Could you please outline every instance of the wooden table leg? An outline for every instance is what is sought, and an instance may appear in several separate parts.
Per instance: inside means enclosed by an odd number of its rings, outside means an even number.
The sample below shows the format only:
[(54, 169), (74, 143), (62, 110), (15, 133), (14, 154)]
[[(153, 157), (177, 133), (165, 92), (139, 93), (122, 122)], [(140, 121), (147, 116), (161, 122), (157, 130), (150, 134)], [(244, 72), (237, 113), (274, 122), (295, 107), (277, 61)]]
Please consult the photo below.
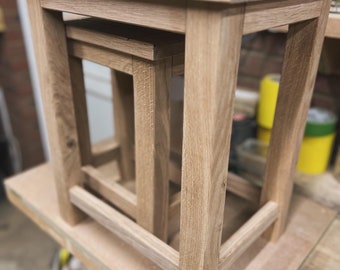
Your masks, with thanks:
[(111, 72), (113, 105), (115, 128), (115, 137), (120, 146), (120, 153), (118, 161), (123, 180), (131, 180), (135, 178), (134, 154), (134, 115), (133, 80), (131, 75), (113, 70)]
[(73, 97), (73, 101), (75, 110), (75, 114), (77, 126), (78, 137), (81, 160), (81, 165), (87, 165), (91, 163), (92, 159), (91, 145), (89, 125), (88, 116), (85, 85), (82, 61), (81, 59), (70, 56), (69, 59), (71, 79), (72, 85)]
[(82, 182), (81, 161), (79, 152), (78, 137), (75, 116), (69, 66), (64, 27), (61, 13), (42, 9), (39, 0), (28, 0), (28, 5), (32, 28), (36, 57), (38, 64), (41, 91), (44, 102), (44, 112), (47, 125), (50, 149), (57, 191), (60, 214), (70, 224), (76, 224), (83, 216), (81, 212), (71, 204), (69, 196), (69, 189), (73, 186)]
[(295, 173), (298, 154), (303, 135), (310, 102), (312, 95), (321, 51), (324, 37), (324, 33), (327, 22), (330, 2), (324, 0), (321, 15), (319, 18), (301, 22), (290, 25), (287, 40), (285, 56), (282, 73), (273, 129), (271, 139), (261, 199), (263, 205), (270, 200), (278, 203), (279, 209), (278, 219), (267, 233), (269, 237), (273, 241), (277, 240), (284, 231), (290, 203), (293, 184), (293, 174)]
[(244, 17), (244, 5), (236, 5), (223, 10), (226, 6), (210, 3), (188, 2), (186, 33), (184, 120), (183, 156), (182, 181), (180, 238), (180, 269), (188, 269), (192, 270), (205, 269), (213, 270), (218, 269), (218, 265), (223, 221), (223, 215), (226, 191), (227, 167), (229, 155), (234, 96), (236, 85)]
[(135, 140), (136, 162), (136, 184), (137, 206), (137, 223), (161, 239), (167, 241), (168, 205), (169, 207), (169, 178), (168, 171), (170, 147), (169, 101), (169, 97), (171, 73), (171, 59), (167, 59), (156, 63), (150, 63), (134, 58), (133, 63), (134, 91), (135, 115)]

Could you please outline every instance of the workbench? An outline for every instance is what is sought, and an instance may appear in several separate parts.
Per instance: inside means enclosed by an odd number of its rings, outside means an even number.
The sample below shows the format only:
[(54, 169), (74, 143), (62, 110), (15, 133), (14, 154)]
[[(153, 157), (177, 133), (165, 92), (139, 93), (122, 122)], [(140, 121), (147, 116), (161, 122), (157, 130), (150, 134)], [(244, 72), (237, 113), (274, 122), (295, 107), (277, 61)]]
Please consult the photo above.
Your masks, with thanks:
[[(240, 256), (250, 265), (257, 265), (258, 269), (271, 269), (279, 264), (284, 269), (297, 269), (334, 218), (335, 213), (312, 203), (303, 198), (294, 199), (289, 213), (293, 184), (293, 175), (315, 80), (326, 25), (330, 2), (322, 0), (279, 0), (275, 1), (213, 0), (97, 0), (28, 0), (48, 132), (52, 159), (50, 164), (39, 167), (8, 181), (6, 185), (9, 198), (44, 229), (83, 261), (91, 269), (152, 269), (159, 267), (166, 269), (230, 269), (238, 264)], [(185, 60), (184, 121), (180, 207), (180, 250), (176, 250), (83, 189), (80, 136), (75, 117), (76, 102), (73, 98), (66, 41), (65, 27), (61, 11), (178, 33), (185, 34)], [(257, 32), (286, 24), (290, 24), (276, 113), (263, 188), (260, 192), (254, 187), (247, 189), (243, 196), (257, 194), (260, 199), (258, 208), (241, 227), (225, 241), (221, 243), (224, 220), (224, 210), (230, 206), (225, 203), (228, 173), (227, 169), (234, 99), (242, 35)], [(293, 243), (297, 238), (296, 234), (302, 234), (302, 241), (306, 244), (298, 254)], [(149, 168), (150, 183), (158, 183), (154, 177), (160, 168)], [(161, 135), (155, 134), (154, 146), (160, 143)], [(152, 163), (166, 158), (154, 155)], [(84, 219), (84, 212), (97, 222)], [(288, 252), (284, 260), (280, 261), (283, 251)], [(150, 196), (157, 196), (151, 193), (145, 193), (145, 201)], [(316, 228), (307, 225), (315, 222), (319, 223)], [(109, 237), (106, 229), (115, 233)], [(308, 234), (308, 240), (303, 237), (304, 233)], [(290, 256), (295, 258), (293, 265)], [(51, 189), (54, 178), (55, 186)], [(265, 238), (258, 238), (264, 233)]]

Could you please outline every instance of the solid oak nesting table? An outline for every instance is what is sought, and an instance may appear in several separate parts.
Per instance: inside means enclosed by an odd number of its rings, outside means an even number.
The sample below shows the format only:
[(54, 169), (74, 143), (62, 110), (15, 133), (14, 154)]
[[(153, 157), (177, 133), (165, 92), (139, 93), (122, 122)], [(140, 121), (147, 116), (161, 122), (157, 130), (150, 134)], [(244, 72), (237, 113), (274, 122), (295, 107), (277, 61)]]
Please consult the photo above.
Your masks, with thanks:
[[(6, 186), (9, 198), (53, 237), (77, 256), (91, 269), (194, 269), (231, 269), (240, 262), (240, 257), (261, 269), (269, 269), (278, 262), (286, 269), (297, 269), (334, 217), (335, 213), (301, 198), (293, 199), (293, 211), (288, 216), (293, 184), (292, 179), (315, 80), (330, 3), (324, 0), (280, 0), (276, 1), (210, 0), (97, 0), (28, 0), (46, 119), (48, 130), (52, 161), (7, 181)], [(185, 71), (184, 120), (180, 206), (180, 247), (178, 251), (154, 236), (151, 229), (144, 229), (82, 188), (83, 178), (81, 156), (81, 147), (75, 115), (76, 101), (73, 96), (65, 29), (62, 12), (66, 12), (168, 31), (185, 34)], [(221, 244), (224, 211), (226, 190), (229, 178), (227, 168), (233, 110), (234, 94), (236, 86), (242, 35), (288, 24), (289, 28), (275, 120), (262, 191), (244, 184), (238, 192), (244, 197), (259, 194), (259, 210), (225, 242)], [(294, 237), (298, 240), (304, 237), (296, 234), (300, 227), (315, 221), (308, 213), (312, 209), (324, 218), (317, 221), (317, 229), (305, 227), (305, 233), (311, 240), (305, 242), (298, 255), (291, 242)], [(277, 261), (283, 250), (291, 250), (298, 259), (294, 260)], [(151, 170), (155, 176), (160, 157), (153, 154)], [(271, 242), (260, 245), (257, 239), (262, 235)], [(84, 212), (97, 222), (84, 220)], [(159, 137), (152, 142), (157, 151)], [(51, 187), (54, 178), (56, 189)], [(109, 234), (103, 227), (115, 234)], [(289, 221), (286, 233), (287, 217)]]

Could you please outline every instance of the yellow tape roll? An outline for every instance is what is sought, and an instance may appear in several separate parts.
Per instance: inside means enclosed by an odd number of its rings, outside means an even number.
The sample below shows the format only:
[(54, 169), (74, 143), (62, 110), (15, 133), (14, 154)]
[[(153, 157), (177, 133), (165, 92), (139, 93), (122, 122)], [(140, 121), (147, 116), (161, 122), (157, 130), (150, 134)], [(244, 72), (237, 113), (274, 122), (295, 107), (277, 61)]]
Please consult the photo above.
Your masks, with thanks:
[(280, 76), (279, 74), (269, 74), (262, 79), (260, 86), (260, 96), (258, 108), (257, 119), (257, 123), (262, 127), (269, 129), (273, 128), (273, 124), (277, 100), (279, 88)]

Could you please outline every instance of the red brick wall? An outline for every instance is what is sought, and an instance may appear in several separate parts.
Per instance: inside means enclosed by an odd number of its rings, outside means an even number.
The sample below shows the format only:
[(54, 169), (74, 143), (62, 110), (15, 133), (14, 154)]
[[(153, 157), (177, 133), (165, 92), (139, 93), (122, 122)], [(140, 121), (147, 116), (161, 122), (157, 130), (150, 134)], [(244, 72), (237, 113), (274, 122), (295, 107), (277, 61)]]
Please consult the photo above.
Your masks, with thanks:
[(4, 90), (13, 130), (14, 134), (19, 142), (22, 154), (23, 163), (23, 167), (27, 168), (43, 162), (44, 158), (37, 117), (32, 90), (27, 61), (16, 1), (0, 0), (0, 5), (4, 12), (6, 27), (6, 32), (2, 35), (1, 40), (0, 71), (0, 83)]
[[(285, 46), (286, 34), (265, 32), (261, 32), (254, 35), (254, 36), (249, 42), (245, 42), (242, 49), (239, 76), (239, 85), (253, 89), (258, 89), (259, 83), (263, 76), (269, 73), (280, 73), (281, 71)], [(324, 107), (331, 109), (338, 112), (340, 108), (340, 76), (332, 74), (326, 75), (319, 73), (316, 82), (312, 105)]]

